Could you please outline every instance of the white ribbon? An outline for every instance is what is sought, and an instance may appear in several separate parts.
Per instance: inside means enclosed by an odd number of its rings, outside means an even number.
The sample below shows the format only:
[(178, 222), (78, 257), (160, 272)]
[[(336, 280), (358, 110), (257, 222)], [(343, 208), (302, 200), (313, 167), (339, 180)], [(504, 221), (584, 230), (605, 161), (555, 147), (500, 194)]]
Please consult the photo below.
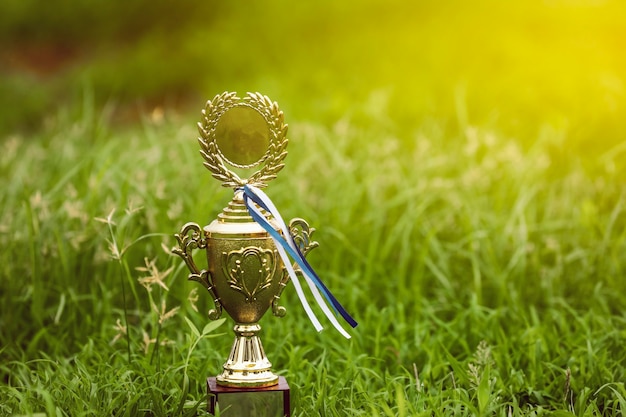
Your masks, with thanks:
[[(287, 226), (271, 200), (263, 191), (251, 185), (247, 185), (244, 189), (244, 200), (248, 209), (252, 213), (256, 214), (255, 220), (261, 224), (265, 229), (269, 231), (268, 227), (273, 229), (272, 225), (268, 222), (263, 214), (255, 204), (248, 201), (246, 193), (249, 191), (260, 200), (277, 222), (285, 242), (289, 245), (292, 253), (300, 253)], [(270, 234), (293, 283), (301, 303), (308, 317), (318, 332), (324, 329), (310, 307), (307, 301), (296, 273), (286, 252), (282, 242)], [(299, 268), (312, 293), (316, 301), (330, 322), (345, 338), (350, 339), (350, 334), (345, 331), (327, 305), (315, 283), (313, 278), (305, 268)]]

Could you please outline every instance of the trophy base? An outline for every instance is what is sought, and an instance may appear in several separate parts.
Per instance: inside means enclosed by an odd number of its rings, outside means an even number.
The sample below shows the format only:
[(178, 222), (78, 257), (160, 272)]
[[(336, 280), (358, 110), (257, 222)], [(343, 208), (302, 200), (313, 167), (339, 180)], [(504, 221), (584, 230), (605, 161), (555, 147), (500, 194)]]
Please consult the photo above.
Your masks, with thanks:
[(284, 377), (278, 377), (277, 383), (268, 387), (259, 387), (251, 388), (237, 387), (237, 388), (221, 386), (218, 382), (216, 377), (211, 377), (207, 379), (208, 404), (208, 411), (214, 415), (219, 406), (220, 415), (225, 417), (232, 416), (287, 417), (291, 417), (290, 400), (290, 389)]
[(231, 371), (225, 371), (220, 375), (216, 377), (215, 376), (216, 382), (219, 386), (233, 388), (263, 388), (277, 385), (280, 378), (269, 371), (254, 373), (250, 372), (246, 374), (238, 375), (239, 374)]
[(234, 329), (236, 337), (227, 362), (223, 365), (223, 372), (215, 378), (218, 385), (226, 387), (239, 388), (259, 388), (272, 386), (278, 384), (279, 377), (271, 371), (271, 364), (267, 358), (260, 340), (257, 335), (261, 328), (257, 323), (252, 324), (235, 324)]

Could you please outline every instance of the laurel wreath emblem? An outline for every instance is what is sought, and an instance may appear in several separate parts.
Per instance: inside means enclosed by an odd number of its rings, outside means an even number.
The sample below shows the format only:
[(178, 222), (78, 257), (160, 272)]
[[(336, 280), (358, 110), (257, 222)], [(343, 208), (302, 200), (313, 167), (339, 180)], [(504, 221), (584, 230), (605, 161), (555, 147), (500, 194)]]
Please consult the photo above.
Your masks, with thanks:
[[(288, 143), (286, 136), (288, 127), (284, 122), (284, 115), (279, 109), (277, 103), (271, 101), (268, 97), (258, 93), (249, 93), (242, 99), (238, 98), (235, 92), (224, 92), (209, 100), (202, 112), (202, 118), (198, 124), (199, 136), (198, 140), (201, 147), (200, 152), (204, 159), (204, 166), (211, 172), (213, 177), (220, 181), (224, 187), (238, 188), (248, 184), (261, 188), (266, 187), (267, 183), (276, 177), (278, 173), (284, 166), (283, 161), (287, 154), (286, 148)], [(258, 161), (247, 165), (240, 165), (226, 159), (222, 154), (217, 144), (216, 129), (218, 122), (223, 114), (230, 109), (237, 106), (246, 106), (258, 111), (268, 124), (269, 132), (269, 144), (266, 152)], [(226, 167), (226, 163), (236, 168), (250, 168), (263, 164), (260, 170), (255, 172), (246, 179)]]

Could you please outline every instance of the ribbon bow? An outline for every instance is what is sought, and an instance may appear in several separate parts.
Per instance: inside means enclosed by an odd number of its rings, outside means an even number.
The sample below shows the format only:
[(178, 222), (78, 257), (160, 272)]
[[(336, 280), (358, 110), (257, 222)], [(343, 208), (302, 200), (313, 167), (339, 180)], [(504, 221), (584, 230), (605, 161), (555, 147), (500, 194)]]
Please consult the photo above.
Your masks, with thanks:
[[(267, 231), (274, 241), (279, 254), (290, 276), (302, 305), (308, 317), (318, 332), (324, 329), (308, 303), (296, 274), (289, 258), (289, 255), (299, 267), (316, 301), (333, 326), (348, 340), (351, 336), (342, 327), (328, 307), (326, 303), (330, 304), (336, 313), (340, 314), (345, 321), (353, 328), (358, 324), (347, 312), (323, 283), (300, 251), (280, 214), (270, 199), (262, 190), (248, 184), (243, 187), (243, 199), (250, 216)], [(273, 227), (262, 213), (259, 207), (269, 212), (276, 221), (282, 234)]]

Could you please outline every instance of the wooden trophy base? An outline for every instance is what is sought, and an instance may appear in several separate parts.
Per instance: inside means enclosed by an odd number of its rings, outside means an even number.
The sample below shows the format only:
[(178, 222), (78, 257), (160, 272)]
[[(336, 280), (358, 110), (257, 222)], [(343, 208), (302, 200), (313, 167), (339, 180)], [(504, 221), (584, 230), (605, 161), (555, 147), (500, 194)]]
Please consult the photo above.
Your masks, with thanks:
[(273, 386), (256, 388), (252, 387), (240, 388), (226, 387), (218, 385), (216, 381), (216, 377), (210, 377), (207, 380), (208, 402), (208, 410), (211, 414), (215, 414), (216, 409), (219, 404), (220, 416), (226, 417), (230, 416), (273, 417), (290, 417), (290, 389), (284, 377), (280, 376), (278, 384)]

